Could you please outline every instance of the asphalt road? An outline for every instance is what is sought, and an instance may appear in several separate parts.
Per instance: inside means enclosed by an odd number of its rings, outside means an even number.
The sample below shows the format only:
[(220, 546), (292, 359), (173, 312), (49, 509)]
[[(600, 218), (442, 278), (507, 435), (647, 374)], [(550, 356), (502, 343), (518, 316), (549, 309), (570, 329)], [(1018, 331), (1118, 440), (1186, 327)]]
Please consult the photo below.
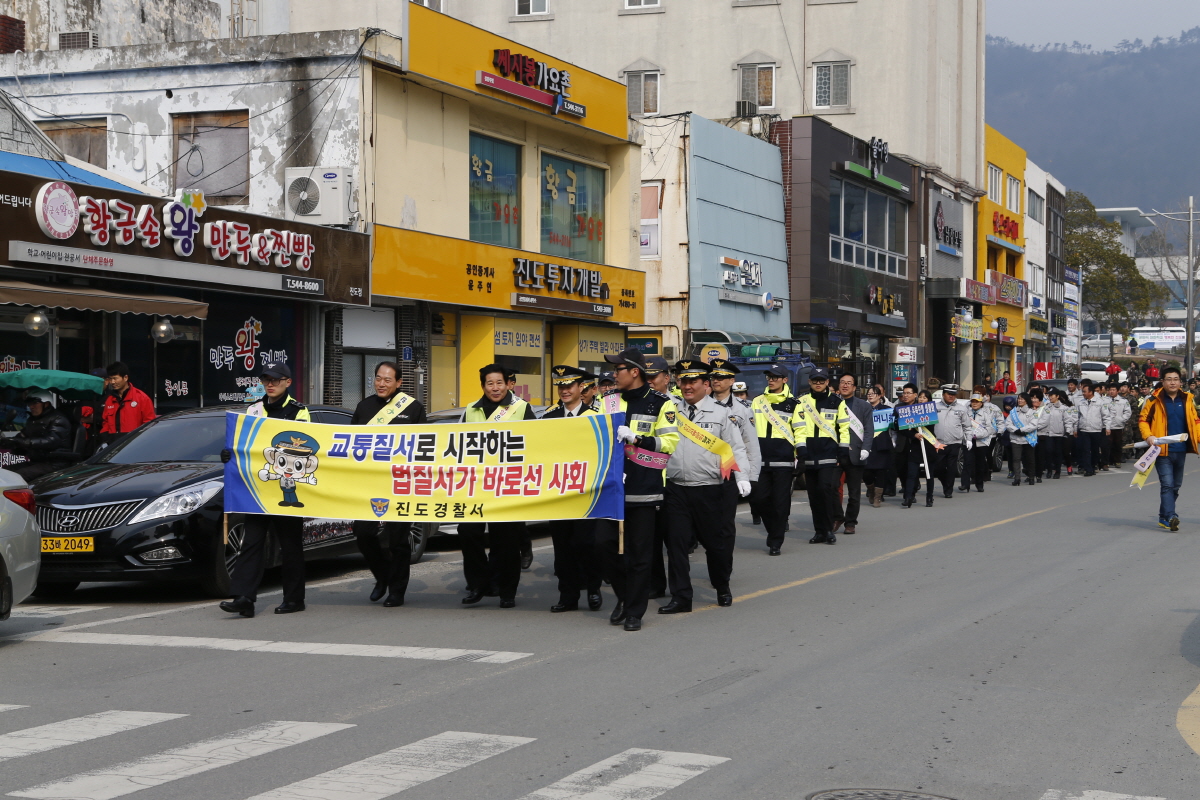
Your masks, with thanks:
[(263, 597), (255, 620), (227, 616), (185, 588), (87, 585), (62, 607), (28, 602), (0, 633), (0, 794), (33, 797), (260, 798), (452, 798), (598, 800), (801, 798), (817, 790), (864, 787), (918, 791), (964, 800), (1115, 800), (1128, 797), (1196, 798), (1200, 740), (1200, 673), (1200, 507), (1185, 493), (1178, 534), (1154, 526), (1158, 486), (1130, 490), (1126, 471), (1015, 488), (993, 481), (985, 494), (938, 498), (935, 508), (865, 507), (857, 536), (842, 536), (836, 546), (809, 545), (808, 510), (799, 493), (783, 558), (766, 557), (762, 532), (741, 513), (731, 608), (716, 608), (700, 552), (692, 558), (698, 610), (675, 617), (648, 615), (639, 634), (608, 626), (611, 592), (602, 611), (550, 615), (556, 595), (546, 546), (523, 577), (516, 609), (460, 606), (464, 581), (453, 551), (417, 566), (405, 608), (387, 609), (366, 602), (371, 583), (355, 558), (313, 568), (305, 614), (270, 615), (278, 596)]

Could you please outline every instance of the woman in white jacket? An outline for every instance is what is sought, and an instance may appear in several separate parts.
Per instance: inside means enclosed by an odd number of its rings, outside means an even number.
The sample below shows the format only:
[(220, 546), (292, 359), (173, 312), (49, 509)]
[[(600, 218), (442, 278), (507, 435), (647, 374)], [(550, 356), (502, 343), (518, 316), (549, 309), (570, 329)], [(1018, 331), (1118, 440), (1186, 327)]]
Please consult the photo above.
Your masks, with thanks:
[(972, 427), (971, 433), (973, 445), (967, 452), (959, 490), (963, 492), (969, 492), (972, 481), (978, 493), (984, 491), (983, 483), (990, 477), (992, 453), (992, 443), (1000, 428), (997, 422), (999, 411), (995, 406), (984, 402), (984, 388), (976, 385), (970, 397), (968, 419)]
[(1040, 463), (1044, 470), (1046, 479), (1060, 479), (1066, 444), (1076, 431), (1076, 420), (1073, 408), (1062, 390), (1053, 387), (1050, 391), (1050, 401), (1045, 407), (1047, 418), (1047, 425), (1039, 443), (1039, 448), (1043, 448), (1043, 459)]
[(1006, 427), (1010, 434), (1010, 441), (1012, 453), (1013, 486), (1021, 486), (1022, 463), (1024, 463), (1027, 485), (1034, 485), (1035, 458), (1032, 449), (1040, 433), (1039, 426), (1044, 429), (1048, 421), (1044, 414), (1036, 419), (1031, 396), (1023, 391), (1016, 398), (1017, 403), (1006, 420)]

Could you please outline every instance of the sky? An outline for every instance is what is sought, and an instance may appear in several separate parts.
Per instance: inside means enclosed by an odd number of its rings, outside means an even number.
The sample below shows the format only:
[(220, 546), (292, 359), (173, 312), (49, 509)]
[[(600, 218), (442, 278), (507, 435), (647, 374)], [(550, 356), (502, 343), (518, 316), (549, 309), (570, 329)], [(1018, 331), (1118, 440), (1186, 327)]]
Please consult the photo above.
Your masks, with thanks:
[(987, 34), (1008, 38), (1020, 44), (1040, 44), (1056, 42), (1091, 44), (1094, 49), (1110, 49), (1123, 39), (1143, 39), (1147, 44), (1156, 36), (1178, 36), (1180, 32), (1200, 25), (1200, 2), (1196, 0), (987, 0)]

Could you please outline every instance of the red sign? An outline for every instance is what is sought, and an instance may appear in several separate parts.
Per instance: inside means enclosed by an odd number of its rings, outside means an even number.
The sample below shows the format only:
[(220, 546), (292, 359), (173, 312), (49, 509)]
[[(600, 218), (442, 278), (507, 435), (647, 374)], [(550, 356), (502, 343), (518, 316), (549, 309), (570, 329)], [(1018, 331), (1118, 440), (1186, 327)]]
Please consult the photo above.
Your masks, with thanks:
[(1034, 380), (1050, 380), (1054, 379), (1054, 364), (1051, 362), (1035, 362), (1033, 365), (1033, 374)]
[(1019, 228), (1019, 224), (1016, 219), (1003, 215), (999, 212), (994, 212), (993, 223), (995, 233), (1006, 238), (1013, 240), (1020, 238)]
[(992, 286), (988, 284), (969, 279), (965, 280), (965, 298), (986, 305), (991, 305), (995, 304), (995, 292)]

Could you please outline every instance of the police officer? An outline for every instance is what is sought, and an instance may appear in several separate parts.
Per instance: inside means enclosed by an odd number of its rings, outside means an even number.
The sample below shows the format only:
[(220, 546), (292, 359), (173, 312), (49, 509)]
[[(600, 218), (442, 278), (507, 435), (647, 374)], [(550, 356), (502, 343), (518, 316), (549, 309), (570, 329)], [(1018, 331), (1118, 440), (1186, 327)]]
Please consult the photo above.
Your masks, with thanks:
[(580, 382), (582, 402), (588, 407), (598, 412), (599, 410), (596, 400), (599, 393), (598, 389), (597, 376), (585, 372), (585, 376)]
[(809, 543), (837, 543), (833, 525), (840, 512), (839, 487), (841, 475), (840, 465), (848, 463), (850, 436), (849, 413), (840, 395), (830, 390), (830, 375), (828, 369), (817, 367), (809, 374), (810, 392), (798, 399), (794, 420), (798, 459), (804, 463), (806, 482), (815, 534)]
[[(600, 520), (597, 525), (597, 541), (603, 555), (607, 578), (619, 600), (609, 620), (613, 625), (624, 624), (625, 631), (639, 631), (648, 604), (656, 509), (663, 504), (663, 469), (635, 461), (627, 456), (624, 467), (625, 503), (624, 523), (620, 525), (610, 520)], [(668, 456), (674, 452), (679, 440), (675, 405), (667, 395), (653, 390), (646, 384), (647, 365), (643, 353), (631, 347), (616, 355), (606, 355), (605, 360), (614, 365), (614, 377), (620, 392), (618, 410), (626, 414), (626, 424), (617, 428), (618, 441), (637, 449)]]
[[(384, 607), (402, 607), (410, 576), (412, 522), (386, 522), (382, 527), (389, 540), (390, 563), (379, 541), (380, 525), (376, 521), (356, 520), (352, 526), (359, 547), (376, 581), (370, 595), (370, 602), (376, 602), (387, 593)], [(423, 404), (402, 391), (399, 378), (399, 367), (395, 362), (383, 361), (376, 365), (374, 381), (375, 392), (360, 402), (354, 412), (350, 425), (421, 424), (426, 423), (426, 411)]]
[[(664, 506), (660, 506), (656, 514), (655, 536), (653, 554), (651, 562), (650, 600), (664, 597), (667, 592), (667, 577), (665, 545), (667, 526), (667, 519)], [(667, 394), (671, 384), (670, 366), (662, 356), (652, 355), (644, 357), (647, 366), (646, 381), (652, 390)]]
[[(558, 579), (559, 601), (550, 608), (553, 613), (578, 610), (581, 591), (586, 588), (588, 606), (593, 612), (602, 608), (603, 598), (601, 593), (602, 571), (596, 549), (595, 520), (585, 519), (553, 520), (549, 523), (554, 551), (554, 572)], [(542, 415), (541, 419), (562, 419), (597, 413), (583, 398), (583, 385), (589, 381), (594, 385), (594, 379), (584, 370), (566, 365), (557, 365), (552, 368), (551, 381), (557, 388), (560, 402)]]
[[(464, 605), (474, 605), (489, 594), (494, 578), (501, 609), (515, 607), (515, 596), (520, 580), (522, 537), (526, 529), (523, 522), (495, 522), (491, 523), (460, 523), (458, 529), (463, 557), (463, 567), (469, 594), (461, 600)], [(536, 415), (527, 402), (513, 394), (508, 387), (507, 370), (494, 362), (479, 370), (483, 396), (464, 410), (462, 423), (480, 423), (536, 419)], [(495, 568), (490, 567), (484, 543), (486, 531)]]
[(789, 373), (784, 366), (776, 364), (765, 370), (767, 390), (753, 399), (751, 406), (760, 452), (761, 466), (752, 497), (752, 506), (761, 518), (767, 533), (766, 545), (771, 556), (780, 556), (790, 512), (795, 466), (796, 441), (794, 428), (797, 402), (788, 385)]
[(710, 361), (710, 394), (714, 401), (728, 409), (731, 417), (739, 429), (747, 455), (748, 467), (748, 475), (742, 476), (753, 484), (758, 481), (762, 462), (757, 433), (754, 426), (749, 402), (735, 397), (733, 393), (733, 387), (740, 370), (737, 365), (725, 359), (718, 358)]
[(966, 406), (957, 400), (959, 387), (955, 384), (942, 384), (942, 398), (935, 402), (939, 419), (934, 427), (934, 434), (938, 441), (946, 444), (937, 461), (935, 476), (941, 480), (944, 497), (951, 498), (954, 492), (954, 485), (965, 450), (973, 446), (973, 426)]
[[(244, 518), (242, 545), (231, 574), (231, 589), (234, 599), (220, 603), (221, 610), (247, 617), (254, 617), (257, 591), (262, 579), (268, 527), (272, 528), (281, 553), (282, 569), (283, 602), (273, 610), (277, 615), (305, 611), (305, 584), (303, 543), (303, 517), (251, 513)], [(266, 395), (247, 409), (247, 415), (302, 422), (312, 421), (308, 409), (291, 396), (292, 373), (288, 365), (282, 362), (267, 364), (259, 375)], [(310, 455), (315, 453), (314, 443), (310, 441), (297, 443)], [(222, 449), (221, 460), (227, 464), (232, 456), (231, 450)], [(294, 483), (287, 487), (283, 478), (280, 489), (294, 493)]]
[[(675, 364), (675, 376), (682, 395), (674, 401), (681, 415), (678, 445), (666, 467), (665, 510), (668, 519), (667, 544), (671, 601), (658, 610), (659, 614), (686, 613), (692, 611), (693, 589), (690, 578), (689, 553), (694, 540), (704, 545), (710, 581), (717, 594), (719, 607), (733, 604), (730, 586), (735, 538), (735, 519), (738, 497), (750, 495), (749, 466), (740, 427), (727, 408), (708, 395), (710, 367), (701, 361), (684, 360)], [(731, 451), (738, 471), (723, 475), (721, 454), (705, 446), (706, 435), (715, 437)], [(700, 430), (688, 434), (688, 421)]]

